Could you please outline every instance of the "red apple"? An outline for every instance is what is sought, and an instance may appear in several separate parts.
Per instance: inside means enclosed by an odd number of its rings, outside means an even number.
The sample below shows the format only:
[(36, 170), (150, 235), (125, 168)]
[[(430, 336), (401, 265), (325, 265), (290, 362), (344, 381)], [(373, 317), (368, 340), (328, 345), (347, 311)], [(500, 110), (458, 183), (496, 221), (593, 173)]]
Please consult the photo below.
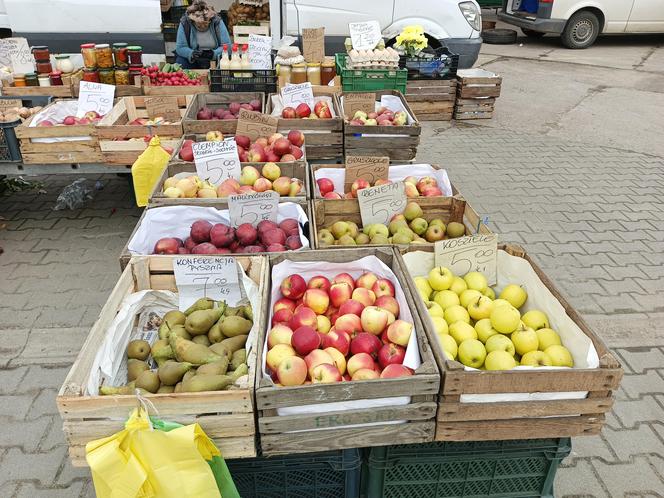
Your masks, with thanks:
[(294, 312), (296, 306), (294, 301), (290, 299), (282, 297), (282, 298), (278, 299), (273, 305), (273, 312), (275, 312), (279, 310), (280, 309), (285, 308), (290, 310)]
[(291, 155), (297, 160), (301, 159), (303, 157), (304, 153), (300, 147), (293, 145), (291, 151)]
[(328, 307), (330, 302), (328, 294), (326, 291), (319, 289), (314, 289), (309, 288), (305, 292), (303, 296), (303, 304), (311, 309), (318, 315), (324, 314)]
[(384, 295), (377, 298), (373, 305), (386, 310), (392, 313), (395, 317), (399, 317), (400, 309), (398, 302), (393, 296)]
[(324, 194), (323, 198), (326, 199), (332, 199), (336, 200), (338, 199), (342, 199), (342, 197), (339, 193), (335, 192), (329, 192), (325, 194)]
[(250, 147), (251, 141), (250, 137), (243, 135), (235, 135), (234, 139), (237, 145), (243, 148), (243, 149), (247, 149)]
[(298, 117), (294, 108), (290, 107), (285, 107), (282, 111), (282, 118), (287, 119), (294, 119)]
[(352, 376), (357, 370), (364, 369), (368, 369), (373, 370), (375, 365), (374, 361), (370, 355), (366, 353), (359, 353), (352, 356), (347, 363), (347, 369), (348, 373)]
[(358, 334), (362, 332), (362, 325), (360, 317), (354, 314), (344, 314), (346, 315), (341, 315), (335, 320), (334, 327), (335, 330), (348, 333), (350, 337), (354, 337)]
[(303, 118), (308, 117), (311, 113), (311, 108), (305, 103), (301, 103), (296, 107), (295, 111), (298, 118)]
[(328, 193), (334, 191), (334, 184), (331, 179), (326, 178), (322, 178), (317, 180), (317, 184), (321, 195), (323, 196)]
[(280, 308), (273, 313), (272, 322), (271, 322), (273, 326), (280, 323), (288, 324), (293, 317), (294, 313), (290, 309), (284, 308)]
[(237, 227), (235, 234), (238, 241), (244, 246), (253, 245), (257, 239), (258, 233), (256, 229), (252, 225), (248, 223), (244, 223)]
[(313, 328), (315, 331), (317, 328), (317, 317), (314, 311), (307, 307), (303, 306), (296, 310), (293, 316), (289, 321), (289, 325), (292, 330), (295, 330), (303, 326), (307, 326)]
[(368, 289), (372, 289), (373, 286), (378, 279), (378, 277), (375, 273), (371, 272), (365, 272), (356, 280), (355, 285), (357, 287), (362, 287)]
[(391, 313), (375, 306), (368, 306), (363, 309), (361, 316), (362, 329), (366, 332), (376, 335), (380, 335), (386, 328), (389, 324), (389, 320)]
[(160, 238), (156, 243), (154, 247), (153, 254), (178, 254), (180, 246), (176, 238)]
[(222, 223), (219, 223), (214, 225), (210, 231), (210, 241), (217, 247), (229, 247), (235, 240), (235, 231), (233, 228), (226, 225)]
[(347, 282), (352, 289), (356, 288), (355, 287), (355, 282), (352, 276), (348, 273), (340, 273), (333, 278), (332, 283)]
[(324, 363), (314, 367), (312, 371), (311, 378), (313, 384), (322, 383), (327, 383), (338, 382), (342, 381), (341, 375), (336, 365)]
[(282, 156), (281, 155), (280, 162), (292, 162), (296, 160), (295, 156), (291, 154), (286, 154)]
[(291, 344), (298, 354), (304, 356), (320, 346), (321, 339), (317, 332), (313, 328), (306, 326), (302, 326), (294, 331), (291, 338)]
[(400, 346), (395, 344), (389, 343), (382, 346), (378, 353), (378, 361), (381, 367), (384, 368), (390, 364), (402, 364), (404, 360), (405, 356), (405, 349)]
[(287, 325), (279, 323), (280, 324), (275, 324), (269, 332), (267, 337), (268, 345), (269, 350), (277, 344), (291, 344), (291, 339), (293, 332)]
[(377, 336), (364, 332), (358, 334), (351, 340), (350, 349), (351, 354), (366, 353), (370, 355), (376, 360), (378, 352), (382, 346), (381, 340)]
[(306, 282), (301, 276), (296, 274), (288, 277), (282, 281), (280, 288), (282, 295), (290, 299), (298, 299), (303, 296), (306, 289)]
[(350, 299), (352, 294), (352, 287), (346, 282), (338, 282), (331, 285), (329, 293), (330, 297), (330, 301), (333, 306), (338, 308), (344, 303)]
[(313, 369), (319, 365), (324, 364), (334, 365), (334, 360), (330, 354), (320, 349), (316, 349), (307, 354), (304, 359), (308, 369), (309, 375), (312, 376)]
[(340, 353), (345, 356), (349, 353), (351, 340), (349, 334), (343, 331), (337, 330), (331, 330), (323, 336), (322, 346), (325, 350), (325, 348), (333, 348), (340, 352)]
[(388, 364), (383, 370), (380, 375), (380, 378), (395, 378), (408, 376), (412, 376), (413, 374), (412, 370), (404, 365), (398, 364)]
[(300, 147), (304, 144), (305, 138), (304, 134), (301, 131), (297, 130), (290, 130), (287, 136), (288, 140), (291, 144), (295, 146)]
[(342, 304), (339, 308), (339, 315), (352, 314), (360, 316), (362, 311), (365, 307), (365, 305), (358, 301), (353, 299), (350, 299)]
[(395, 296), (395, 289), (393, 284), (389, 279), (381, 278), (375, 283), (372, 289), (377, 298), (385, 295), (393, 297)]
[(280, 138), (275, 141), (273, 145), (273, 150), (276, 155), (281, 156), (288, 154), (290, 154), (292, 150), (292, 146), (288, 139), (284, 138)]
[(411, 336), (413, 328), (413, 325), (403, 320), (396, 320), (388, 326), (387, 331), (387, 336), (390, 341), (396, 344), (403, 346), (407, 346)]
[(259, 233), (259, 236), (262, 242), (267, 245), (274, 244), (285, 244), (287, 238), (283, 230), (277, 228), (268, 231), (261, 235)]
[(350, 298), (361, 303), (365, 307), (374, 305), (376, 298), (374, 292), (363, 287), (359, 287), (354, 290)]
[(357, 196), (357, 192), (362, 189), (370, 187), (370, 186), (369, 182), (364, 179), (360, 178), (359, 178), (352, 183), (351, 187), (351, 191), (352, 197), (356, 198)]
[(218, 249), (214, 245), (208, 242), (204, 242), (197, 245), (192, 249), (191, 254), (215, 254)]
[(311, 278), (306, 286), (310, 289), (319, 289), (327, 293), (330, 289), (331, 285), (330, 281), (325, 277), (321, 275), (318, 275)]
[(278, 365), (277, 372), (279, 383), (285, 386), (295, 386), (304, 384), (307, 377), (307, 369), (305, 361), (301, 358), (296, 356), (291, 356), (283, 359)]
[(211, 223), (205, 220), (197, 220), (191, 225), (190, 234), (193, 241), (199, 243), (206, 242), (210, 241), (210, 233), (213, 227)]

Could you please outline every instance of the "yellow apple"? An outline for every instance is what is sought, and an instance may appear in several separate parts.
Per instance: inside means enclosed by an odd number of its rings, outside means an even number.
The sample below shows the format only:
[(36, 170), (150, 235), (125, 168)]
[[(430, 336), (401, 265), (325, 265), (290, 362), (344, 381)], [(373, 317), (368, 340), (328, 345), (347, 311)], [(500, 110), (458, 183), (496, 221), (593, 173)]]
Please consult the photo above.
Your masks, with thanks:
[(449, 326), (449, 335), (453, 337), (458, 344), (460, 344), (464, 341), (468, 339), (477, 339), (478, 335), (473, 326), (469, 324), (462, 321), (457, 321)]
[(542, 366), (552, 366), (552, 362), (548, 355), (542, 351), (530, 351), (522, 356), (521, 361), (521, 365), (537, 367)]
[(475, 320), (479, 320), (489, 318), (493, 309), (493, 303), (491, 299), (483, 295), (475, 301), (471, 302), (471, 304), (467, 307), (470, 317)]
[(425, 304), (427, 308), (428, 313), (431, 317), (435, 316), (443, 318), (444, 316), (444, 310), (437, 303), (430, 301), (426, 301)]
[(560, 366), (573, 367), (574, 363), (571, 354), (568, 349), (561, 345), (552, 345), (547, 348), (544, 352), (550, 359), (553, 366)]
[(459, 359), (464, 365), (479, 369), (484, 363), (486, 356), (486, 351), (483, 344), (478, 339), (469, 339), (464, 341), (459, 345), (458, 354)]
[(493, 301), (494, 309), (499, 307), (502, 306), (513, 306), (507, 300), (498, 298), (500, 299), (496, 299)]
[(499, 295), (499, 298), (507, 300), (513, 306), (518, 309), (526, 302), (527, 298), (527, 294), (525, 290), (521, 286), (514, 284), (509, 284), (503, 289)]
[(496, 351), (505, 351), (514, 357), (515, 351), (515, 347), (512, 341), (507, 336), (500, 334), (496, 334), (496, 335), (489, 337), (485, 345), (487, 352)]
[(483, 293), (483, 294), (493, 300), (496, 296), (494, 291), (491, 287), (487, 287), (487, 288)]
[(458, 321), (462, 321), (470, 324), (470, 317), (466, 309), (460, 305), (454, 305), (444, 310), (444, 317), (448, 324), (448, 326)]
[(449, 335), (436, 335), (444, 351), (451, 355), (452, 359), (456, 359), (458, 351), (458, 347), (456, 341)]
[(526, 326), (536, 330), (543, 328), (550, 328), (549, 321), (547, 315), (543, 312), (539, 310), (530, 310), (523, 315), (522, 320)]
[(452, 284), (454, 279), (454, 275), (448, 268), (444, 267), (435, 267), (428, 273), (428, 281), (430, 285), (433, 290), (445, 290), (449, 289)]
[(432, 289), (426, 277), (419, 276), (414, 278), (415, 285), (418, 290), (424, 301), (429, 301), (432, 291)]
[(468, 290), (463, 291), (459, 297), (460, 305), (466, 308), (473, 302), (478, 300), (483, 295), (479, 291), (471, 289), (466, 289)]
[(494, 307), (493, 311), (491, 312), (490, 319), (492, 326), (495, 330), (503, 334), (510, 334), (518, 328), (520, 323), (520, 314), (518, 310), (510, 305), (508, 306), (504, 306)]
[(473, 289), (479, 291), (481, 294), (488, 287), (488, 283), (486, 277), (482, 273), (474, 271), (476, 272), (469, 272), (463, 277), (469, 289)]
[(439, 316), (429, 316), (434, 326), (434, 329), (437, 334), (449, 334), (449, 330), (448, 325), (444, 318)]
[(526, 327), (521, 327), (512, 333), (511, 338), (517, 353), (522, 356), (531, 351), (537, 351), (539, 344), (536, 332), (532, 328)]
[(467, 289), (468, 287), (464, 279), (460, 277), (456, 276), (455, 276), (453, 280), (453, 282), (449, 290), (451, 290), (457, 294), (458, 295), (460, 295), (463, 291)]
[(543, 351), (547, 349), (550, 345), (561, 345), (562, 343), (558, 333), (553, 330), (549, 328), (543, 328), (536, 330), (538, 338), (539, 344), (539, 349)]
[(513, 356), (509, 353), (505, 351), (495, 350), (488, 353), (485, 360), (485, 366), (486, 370), (508, 370), (513, 368), (517, 365), (515, 360)]
[(485, 344), (488, 338), (499, 333), (491, 326), (491, 319), (486, 318), (480, 320), (475, 323), (475, 329), (478, 335), (478, 339)]
[(438, 303), (443, 309), (443, 310), (448, 308), (451, 306), (460, 304), (459, 296), (454, 292), (450, 290), (444, 290), (436, 292), (433, 298), (434, 302)]

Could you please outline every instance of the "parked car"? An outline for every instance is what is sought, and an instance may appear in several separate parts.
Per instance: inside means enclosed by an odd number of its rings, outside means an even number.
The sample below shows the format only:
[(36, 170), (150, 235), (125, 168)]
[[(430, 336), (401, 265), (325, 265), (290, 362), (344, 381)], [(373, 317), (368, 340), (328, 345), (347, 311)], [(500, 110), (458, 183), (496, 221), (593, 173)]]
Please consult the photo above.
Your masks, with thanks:
[(348, 23), (375, 20), (379, 22), (383, 36), (389, 42), (393, 42), (405, 26), (416, 24), (423, 27), (431, 45), (435, 48), (445, 45), (453, 52), (460, 55), (459, 67), (464, 68), (472, 67), (477, 59), (482, 41), (480, 34), (481, 28), (481, 12), (476, 0), (336, 0), (332, 3), (328, 0), (270, 0), (272, 33), (298, 36), (302, 27), (325, 27), (327, 53), (343, 50), (343, 41), (348, 35)]
[(664, 1), (660, 0), (503, 0), (503, 8), (498, 14), (498, 18), (512, 25), (519, 26), (526, 36), (539, 37), (547, 33), (560, 34), (563, 45), (573, 49), (587, 48), (593, 44), (600, 33), (614, 34), (623, 33), (627, 34), (642, 33), (664, 33)]

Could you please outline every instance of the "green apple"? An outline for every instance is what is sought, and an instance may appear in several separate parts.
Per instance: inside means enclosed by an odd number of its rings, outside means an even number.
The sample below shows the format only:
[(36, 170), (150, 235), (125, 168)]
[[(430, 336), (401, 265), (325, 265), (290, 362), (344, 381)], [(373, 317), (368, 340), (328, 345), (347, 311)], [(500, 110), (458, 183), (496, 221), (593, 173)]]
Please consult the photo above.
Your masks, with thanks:
[(505, 351), (514, 357), (515, 351), (515, 347), (513, 343), (510, 338), (504, 335), (500, 334), (496, 334), (488, 338), (485, 344), (486, 352), (497, 351)]
[(426, 231), (428, 227), (428, 224), (426, 220), (422, 218), (416, 218), (411, 221), (409, 225), (412, 231), (419, 235), (423, 235)]
[(495, 294), (494, 290), (490, 287), (486, 287), (488, 288), (483, 292), (483, 294), (493, 300), (495, 299)]
[(446, 226), (442, 219), (438, 218), (435, 218), (428, 223), (428, 226), (436, 226), (440, 227), (444, 232), (446, 227)]
[(475, 301), (471, 302), (471, 304), (467, 307), (470, 317), (475, 320), (479, 320), (484, 319), (489, 317), (493, 309), (493, 303), (491, 299), (487, 297), (482, 295)]
[(464, 365), (479, 369), (484, 363), (486, 356), (486, 351), (483, 344), (478, 339), (469, 339), (464, 341), (459, 345), (458, 354), (459, 359)]
[(431, 301), (427, 301), (425, 302), (427, 309), (427, 310), (430, 316), (437, 316), (443, 318), (444, 318), (444, 310), (436, 303)]
[(455, 276), (452, 284), (450, 288), (450, 289), (458, 295), (462, 295), (460, 294), (468, 288), (468, 287), (464, 279), (460, 277), (456, 276)]
[(394, 220), (389, 223), (388, 229), (390, 234), (393, 235), (398, 232), (399, 228), (408, 228), (408, 223), (404, 220)]
[(412, 237), (405, 232), (403, 231), (398, 231), (392, 238), (392, 242), (393, 244), (397, 244), (406, 245), (411, 243), (412, 241)]
[(336, 221), (330, 228), (330, 230), (335, 239), (340, 239), (341, 237), (349, 232), (350, 228), (348, 223), (343, 221)]
[(542, 351), (530, 351), (522, 356), (520, 364), (522, 365), (529, 366), (537, 367), (542, 366), (552, 366), (552, 361), (546, 353)]
[(449, 335), (453, 337), (458, 344), (460, 344), (464, 341), (468, 339), (477, 339), (478, 335), (474, 328), (469, 324), (462, 321), (457, 321), (449, 326)]
[(510, 305), (511, 306), (503, 306), (495, 307), (495, 304), (490, 316), (490, 320), (493, 328), (497, 331), (503, 334), (510, 334), (518, 328), (520, 323), (520, 314), (518, 310)]
[(444, 318), (439, 316), (429, 316), (433, 324), (434, 328), (436, 334), (449, 334), (449, 330), (448, 325)]
[(459, 305), (454, 305), (444, 310), (444, 317), (448, 324), (448, 326), (458, 321), (462, 321), (466, 323), (470, 323), (470, 317), (467, 310), (463, 307)]
[(509, 352), (499, 350), (495, 350), (488, 353), (485, 360), (485, 364), (486, 370), (509, 370), (517, 366), (516, 362), (513, 356)]
[(370, 228), (368, 233), (369, 237), (373, 239), (376, 235), (381, 235), (385, 237), (389, 237), (389, 232), (388, 227), (382, 224), (376, 223), (377, 224), (372, 224)]
[(460, 304), (460, 300), (456, 293), (450, 290), (444, 290), (440, 291), (437, 291), (433, 298), (435, 302), (439, 304), (443, 309), (447, 309), (451, 306)]
[(414, 278), (415, 285), (418, 290), (424, 301), (428, 301), (430, 298), (432, 292), (432, 288), (429, 284), (427, 277), (419, 276)]
[(388, 245), (390, 242), (387, 236), (379, 233), (370, 238), (370, 244), (375, 245)]
[(488, 287), (488, 283), (486, 277), (482, 273), (474, 271), (468, 273), (463, 277), (469, 289), (473, 289), (478, 291), (481, 293)]
[(511, 338), (515, 348), (516, 352), (522, 356), (531, 351), (537, 351), (539, 344), (536, 332), (532, 328), (526, 327), (520, 327), (512, 333)]
[(456, 341), (449, 335), (436, 335), (444, 351), (451, 355), (452, 359), (456, 359), (458, 351), (458, 347)]
[(550, 328), (549, 321), (547, 315), (543, 312), (539, 310), (530, 310), (523, 315), (522, 320), (527, 326), (535, 330), (543, 328)]
[(499, 298), (507, 300), (513, 306), (518, 309), (522, 307), (525, 303), (528, 297), (526, 292), (521, 286), (514, 284), (509, 284), (499, 293)]
[(327, 229), (321, 229), (318, 233), (318, 237), (320, 245), (323, 246), (328, 246), (333, 245), (335, 240), (334, 237), (331, 232)]
[(357, 245), (354, 239), (347, 233), (343, 235), (338, 239), (338, 245), (351, 246), (353, 246)]
[(484, 343), (492, 336), (499, 333), (492, 327), (491, 322), (489, 318), (478, 320), (475, 325), (475, 329), (478, 335), (479, 340)]
[(463, 291), (459, 297), (460, 302), (461, 306), (466, 308), (473, 302), (478, 300), (482, 295), (478, 290), (468, 289)]
[(557, 332), (549, 328), (542, 328), (535, 331), (538, 337), (539, 345), (539, 349), (543, 351), (547, 349), (549, 346), (562, 344), (560, 337)]
[(347, 222), (348, 226), (348, 232), (347, 232), (350, 236), (354, 238), (358, 235), (359, 231), (358, 225), (356, 223), (352, 222)]
[(433, 290), (446, 290), (450, 288), (454, 279), (454, 275), (448, 268), (444, 267), (435, 267), (429, 272), (428, 277), (429, 283)]
[(553, 366), (560, 366), (573, 367), (574, 365), (573, 359), (568, 349), (561, 345), (552, 345), (547, 348), (544, 352), (550, 359)]
[(355, 237), (355, 241), (357, 245), (365, 245), (370, 243), (370, 238), (367, 234), (361, 233), (360, 233)]
[(406, 206), (404, 210), (403, 214), (405, 218), (409, 222), (417, 218), (421, 218), (423, 216), (423, 212), (421, 208), (418, 203), (411, 201)]

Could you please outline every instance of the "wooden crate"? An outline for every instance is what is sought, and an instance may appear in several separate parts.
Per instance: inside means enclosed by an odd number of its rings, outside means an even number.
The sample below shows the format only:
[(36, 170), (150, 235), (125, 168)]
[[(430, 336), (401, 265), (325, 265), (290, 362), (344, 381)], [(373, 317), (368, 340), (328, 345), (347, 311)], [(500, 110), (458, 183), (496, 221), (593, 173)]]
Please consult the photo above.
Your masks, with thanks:
[[(262, 377), (263, 352), (268, 326), (260, 332), (258, 352), (258, 377), (256, 387), (256, 405), (258, 416), (258, 427), (262, 454), (268, 456), (293, 453), (301, 453), (361, 447), (428, 442), (432, 440), (432, 420), (435, 416), (435, 393), (440, 380), (425, 334), (419, 333), (421, 325), (419, 316), (413, 312), (413, 317), (422, 363), (413, 376), (394, 379), (343, 382), (328, 384), (312, 384), (293, 387), (276, 387)], [(301, 252), (270, 256), (270, 267), (286, 260), (297, 262), (317, 261), (350, 262), (372, 254), (392, 269), (403, 289), (410, 310), (414, 310), (412, 297), (402, 283), (404, 276), (401, 269), (395, 263), (396, 254), (389, 248), (375, 248), (370, 250)], [(319, 403), (381, 398), (395, 396), (411, 396), (411, 402), (406, 405), (377, 408), (364, 408), (309, 414), (279, 416), (276, 409)], [(342, 427), (355, 424), (368, 424), (401, 420), (406, 422), (372, 426)], [(271, 304), (269, 298), (265, 303), (264, 312), (268, 318)], [(326, 267), (321, 266), (321, 273), (325, 274)], [(270, 281), (268, 289), (276, 283)]]
[(502, 77), (495, 73), (479, 68), (465, 70), (459, 70), (457, 74), (457, 97), (463, 99), (482, 97), (499, 97), (501, 89)]
[(456, 80), (433, 79), (431, 80), (412, 80), (407, 83), (406, 94), (405, 96), (408, 101), (411, 108), (417, 115), (419, 121), (448, 121), (452, 119), (456, 97), (456, 88), (457, 84)]
[[(343, 156), (343, 125), (344, 127), (343, 116), (337, 94), (334, 88), (327, 89), (321, 86), (316, 86), (313, 91), (314, 96), (329, 96), (332, 100), (333, 109), (336, 117), (329, 119), (289, 119), (279, 118), (278, 129), (279, 133), (286, 133), (291, 130), (296, 129), (303, 132), (307, 149), (307, 158), (311, 160), (337, 160)], [(266, 113), (271, 114), (273, 110), (271, 96), (267, 97)]]
[[(121, 307), (124, 298), (135, 292), (148, 289), (156, 289), (176, 291), (173, 269), (173, 256), (152, 256), (133, 259), (122, 274), (86, 339), (58, 394), (56, 401), (63, 421), (63, 428), (73, 466), (85, 466), (85, 445), (89, 441), (109, 436), (122, 429), (131, 410), (138, 405), (134, 395), (111, 396), (93, 396), (84, 394), (93, 360), (110, 324)], [(256, 456), (254, 414), (254, 389), (256, 366), (254, 354), (248, 359), (249, 377), (247, 388), (230, 390), (193, 393), (153, 394), (146, 395), (157, 410), (160, 417), (183, 424), (198, 423), (219, 448), (225, 458), (248, 458)], [(262, 299), (266, 299), (267, 261), (263, 256), (236, 256), (246, 273), (259, 287)], [(254, 317), (258, 322), (261, 330), (265, 329), (264, 316), (261, 309), (254, 311)], [(253, 342), (253, 349), (257, 352), (257, 342)]]
[(191, 95), (201, 93), (209, 93), (210, 91), (208, 75), (208, 70), (192, 70), (204, 76), (200, 85), (188, 86), (156, 86), (151, 84), (149, 77), (143, 75), (141, 79), (142, 82), (143, 94), (147, 96), (168, 96)]
[(459, 120), (486, 119), (491, 119), (493, 116), (495, 102), (495, 98), (490, 97), (468, 99), (458, 98), (454, 108), (454, 119)]
[[(463, 223), (466, 227), (466, 235), (481, 233), (492, 233), (486, 225), (482, 223), (479, 216), (452, 184), (454, 196), (450, 197), (419, 197), (415, 199), (423, 210), (424, 218), (428, 221), (434, 218), (441, 218), (446, 224), (453, 221)], [(358, 246), (321, 246), (318, 237), (318, 231), (323, 228), (327, 228), (337, 221), (350, 221), (356, 223), (361, 229), (362, 223), (358, 199), (325, 200), (317, 199), (312, 201), (312, 210), (313, 218), (312, 237), (316, 248), (352, 249)], [(433, 247), (433, 243), (420, 243), (411, 246), (418, 247)], [(377, 247), (369, 244), (358, 247)]]
[[(393, 161), (414, 160), (420, 140), (421, 129), (415, 113), (401, 93), (395, 90), (381, 90), (375, 92), (378, 100), (383, 95), (392, 95), (399, 96), (408, 112), (416, 120), (413, 124), (405, 126), (357, 126), (346, 123), (344, 127), (344, 155), (389, 156)], [(371, 136), (363, 136), (365, 134)]]
[(2, 88), (2, 95), (9, 96), (51, 96), (55, 98), (72, 98), (72, 91), (69, 86), (65, 85), (42, 87), (38, 86), (30, 87), (15, 87), (3, 85)]
[[(500, 247), (510, 254), (525, 259), (533, 268), (543, 283), (561, 304), (568, 315), (592, 341), (600, 357), (600, 367), (595, 369), (584, 369), (578, 368), (555, 370), (466, 371), (461, 363), (448, 359), (444, 354), (429, 320), (423, 319), (426, 332), (442, 376), (439, 407), (437, 416), (436, 441), (465, 441), (553, 438), (599, 434), (604, 422), (604, 414), (610, 411), (613, 404), (613, 391), (617, 390), (623, 373), (620, 363), (576, 311), (563, 297), (548, 277), (521, 247), (509, 244)], [(589, 391), (585, 399), (515, 401), (483, 403), (479, 402), (461, 402), (460, 396), (467, 394), (570, 392), (574, 391)], [(408, 281), (418, 313), (424, 317), (427, 313), (425, 305), (418, 293), (413, 279), (409, 276)], [(417, 248), (412, 246), (399, 252), (421, 250), (432, 251), (432, 248)], [(408, 272), (404, 261), (399, 253), (397, 259), (404, 272)]]
[[(58, 164), (81, 163), (99, 163), (103, 162), (96, 131), (94, 124), (65, 126), (35, 127), (29, 126), (36, 115), (27, 119), (19, 126), (15, 128), (16, 135), (20, 140), (20, 146), (23, 163), (28, 164)], [(83, 140), (67, 141), (48, 143), (42, 143), (34, 142), (33, 139), (51, 138), (61, 138), (63, 137), (88, 137)], [(56, 101), (45, 108), (57, 105)]]
[[(141, 153), (147, 148), (148, 144), (143, 139), (146, 135), (155, 134), (159, 136), (162, 146), (176, 148), (182, 135), (182, 122), (157, 126), (137, 125), (131, 125), (130, 122), (138, 118), (148, 118), (145, 102), (146, 97), (140, 96), (134, 97), (124, 97), (119, 99), (111, 111), (96, 126), (99, 143), (104, 162), (111, 164), (129, 165), (133, 164)], [(181, 116), (183, 116), (191, 96), (177, 96)], [(127, 140), (132, 138), (138, 138), (142, 140)]]
[(259, 21), (259, 25), (234, 25), (232, 29), (233, 37), (233, 42), (240, 45), (248, 43), (249, 35), (253, 34), (265, 36), (270, 36), (270, 21)]
[(198, 120), (196, 116), (198, 112), (205, 106), (213, 110), (224, 107), (225, 109), (230, 102), (248, 103), (252, 100), (259, 100), (262, 104), (261, 113), (265, 108), (265, 94), (261, 92), (238, 92), (234, 93), (210, 93), (198, 94), (193, 97), (187, 108), (182, 122), (184, 134), (204, 134), (210, 131), (219, 131), (225, 134), (234, 135), (237, 127), (237, 120)]

